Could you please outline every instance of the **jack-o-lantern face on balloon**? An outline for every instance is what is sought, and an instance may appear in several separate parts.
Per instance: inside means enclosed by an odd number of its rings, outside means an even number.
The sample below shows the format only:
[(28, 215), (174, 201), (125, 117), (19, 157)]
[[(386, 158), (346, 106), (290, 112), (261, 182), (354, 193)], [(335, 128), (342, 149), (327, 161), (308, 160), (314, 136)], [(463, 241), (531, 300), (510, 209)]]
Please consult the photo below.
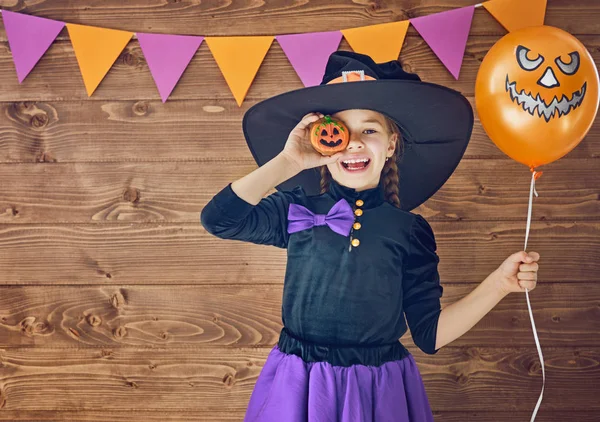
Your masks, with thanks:
[(476, 106), (482, 125), (490, 137), (502, 151), (516, 160), (533, 168), (553, 161), (563, 156), (576, 146), (588, 131), (598, 110), (598, 73), (591, 56), (582, 43), (570, 34), (560, 29), (548, 26), (528, 27), (507, 34), (490, 49), (483, 61), (477, 76), (476, 87)]
[[(587, 83), (583, 72), (578, 73), (581, 59), (579, 51), (575, 50), (568, 53), (569, 59), (568, 63), (563, 62), (560, 52), (552, 45), (545, 48), (536, 48), (537, 53), (522, 45), (517, 45), (515, 61), (523, 72), (513, 71), (513, 80), (506, 74), (506, 89), (514, 103), (521, 105), (523, 109), (533, 116), (543, 117), (548, 122), (553, 118), (559, 119), (562, 115), (568, 115), (571, 111), (581, 104), (585, 96)], [(517, 89), (517, 78), (521, 86), (530, 88)], [(544, 54), (540, 54), (539, 50), (544, 50)], [(534, 80), (538, 86), (532, 85)], [(533, 55), (533, 60), (528, 56)], [(544, 57), (549, 54), (553, 56)]]

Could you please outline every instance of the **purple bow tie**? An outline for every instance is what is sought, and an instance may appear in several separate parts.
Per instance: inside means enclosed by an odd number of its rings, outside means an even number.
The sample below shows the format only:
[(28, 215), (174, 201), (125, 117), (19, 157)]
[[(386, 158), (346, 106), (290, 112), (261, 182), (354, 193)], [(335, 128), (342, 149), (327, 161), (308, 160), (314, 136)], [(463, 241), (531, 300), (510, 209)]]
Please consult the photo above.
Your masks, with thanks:
[(304, 206), (297, 204), (290, 204), (288, 214), (289, 222), (287, 232), (292, 233), (310, 228), (316, 226), (328, 225), (334, 232), (344, 236), (348, 236), (354, 222), (354, 214), (352, 209), (348, 202), (342, 198), (333, 206), (327, 214), (315, 214)]

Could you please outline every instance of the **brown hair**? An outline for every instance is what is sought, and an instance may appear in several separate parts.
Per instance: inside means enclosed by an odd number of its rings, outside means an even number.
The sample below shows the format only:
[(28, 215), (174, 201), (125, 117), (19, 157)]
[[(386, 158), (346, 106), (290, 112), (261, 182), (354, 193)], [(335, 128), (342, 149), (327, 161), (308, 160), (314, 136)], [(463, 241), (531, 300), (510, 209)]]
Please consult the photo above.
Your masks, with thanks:
[[(383, 181), (385, 196), (385, 200), (400, 209), (400, 202), (398, 185), (399, 181), (397, 162), (397, 157), (402, 156), (403, 152), (403, 143), (399, 127), (394, 121), (383, 114), (389, 134), (397, 134), (396, 145), (393, 155), (385, 162), (380, 175)], [(320, 167), (321, 180), (320, 178), (320, 194), (324, 193), (328, 191), (330, 182), (332, 177), (330, 172), (326, 165)]]

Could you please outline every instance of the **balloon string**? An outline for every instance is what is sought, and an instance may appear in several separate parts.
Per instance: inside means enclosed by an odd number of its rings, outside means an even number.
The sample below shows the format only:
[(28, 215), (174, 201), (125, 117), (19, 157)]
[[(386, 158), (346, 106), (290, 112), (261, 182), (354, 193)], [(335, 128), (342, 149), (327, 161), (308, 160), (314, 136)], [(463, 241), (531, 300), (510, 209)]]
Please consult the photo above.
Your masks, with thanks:
[[(542, 400), (546, 377), (545, 376), (545, 372), (544, 361), (535, 325), (528, 292), (530, 291), (526, 288), (526, 296), (529, 313), (535, 340), (541, 364), (543, 379), (543, 383), (541, 392), (532, 416), (530, 422), (533, 422), (540, 406)], [(533, 192), (537, 198), (538, 194), (535, 188), (535, 181), (541, 176), (543, 172), (534, 171), (533, 167), (530, 169), (532, 173), (529, 198), (528, 212), (526, 228), (525, 243), (524, 250), (526, 250), (530, 227), (532, 207)]]

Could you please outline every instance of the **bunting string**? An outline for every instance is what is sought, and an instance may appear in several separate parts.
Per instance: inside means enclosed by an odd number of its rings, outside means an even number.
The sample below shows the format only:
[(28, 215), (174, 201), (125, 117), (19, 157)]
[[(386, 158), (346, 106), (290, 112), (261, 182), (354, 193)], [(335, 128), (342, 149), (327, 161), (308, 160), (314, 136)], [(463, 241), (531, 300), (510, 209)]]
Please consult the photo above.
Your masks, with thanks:
[(475, 8), (484, 7), (508, 32), (525, 27), (543, 25), (547, 0), (490, 0), (474, 5), (399, 21), (331, 31), (269, 36), (231, 36), (218, 37), (186, 35), (139, 33), (63, 22), (2, 9), (2, 16), (19, 83), (23, 82), (66, 25), (87, 94), (92, 95), (130, 40), (137, 38), (162, 101), (166, 102), (203, 41), (207, 44), (239, 107), (240, 108), (273, 41), (277, 41), (305, 87), (319, 85), (329, 56), (337, 50), (343, 36), (354, 52), (369, 55), (377, 63), (398, 60), (408, 28), (411, 24), (454, 78), (458, 80)]

